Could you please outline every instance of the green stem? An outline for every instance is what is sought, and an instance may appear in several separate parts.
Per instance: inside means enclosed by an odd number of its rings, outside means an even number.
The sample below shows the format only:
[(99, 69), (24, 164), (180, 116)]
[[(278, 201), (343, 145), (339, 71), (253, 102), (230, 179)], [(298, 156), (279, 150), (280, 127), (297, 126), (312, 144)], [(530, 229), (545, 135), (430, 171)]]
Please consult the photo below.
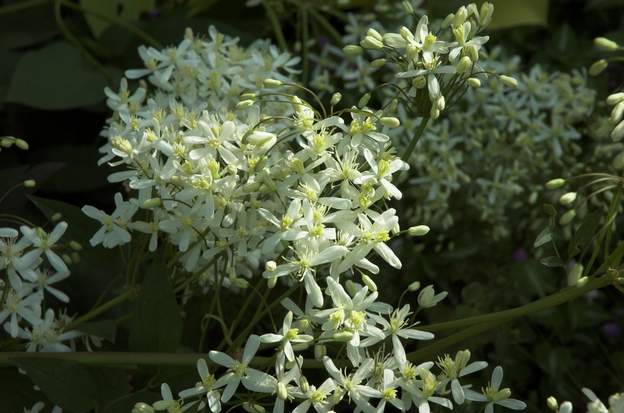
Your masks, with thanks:
[(402, 160), (409, 163), (409, 159), (416, 145), (422, 136), (424, 132), (429, 121), (429, 117), (423, 117), (418, 128), (415, 133), (411, 140), (402, 157)]
[(79, 325), (92, 319), (114, 307), (128, 300), (135, 296), (137, 289), (135, 288), (129, 288), (124, 292), (120, 295), (101, 305), (91, 310), (82, 316), (77, 318), (72, 322), (65, 326), (64, 330), (66, 331), (71, 330), (79, 326)]
[(572, 286), (538, 300), (522, 306), (510, 309), (488, 314), (428, 325), (420, 326), (417, 328), (423, 331), (436, 332), (462, 328), (481, 324), (502, 321), (506, 321), (551, 308), (564, 303), (575, 299), (593, 290), (603, 288), (614, 282), (613, 278), (609, 276), (603, 276), (590, 279), (587, 283), (580, 287)]
[(262, 2), (272, 27), (279, 46), (283, 51), (288, 51), (287, 43), (285, 38), (277, 15), (271, 6), (269, 5), (268, 0), (265, 0)]
[(52, 2), (49, 0), (22, 0), (22, 1), (0, 7), (0, 15), (2, 15), (20, 11), (25, 9), (42, 5)]

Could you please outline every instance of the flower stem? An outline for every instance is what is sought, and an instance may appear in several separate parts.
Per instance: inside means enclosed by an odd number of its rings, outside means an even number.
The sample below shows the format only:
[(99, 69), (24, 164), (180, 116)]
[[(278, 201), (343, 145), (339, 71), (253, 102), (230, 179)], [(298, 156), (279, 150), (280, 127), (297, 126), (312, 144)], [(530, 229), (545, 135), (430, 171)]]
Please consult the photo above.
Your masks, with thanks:
[(66, 331), (73, 329), (77, 327), (81, 324), (90, 320), (135, 296), (138, 290), (136, 287), (131, 287), (118, 296), (103, 304), (97, 307), (92, 309), (88, 312), (67, 325), (64, 329)]
[(423, 117), (419, 125), (403, 155), (402, 158), (403, 161), (408, 162), (411, 155), (414, 150), (416, 145), (422, 136), (424, 132), (429, 121), (429, 117)]

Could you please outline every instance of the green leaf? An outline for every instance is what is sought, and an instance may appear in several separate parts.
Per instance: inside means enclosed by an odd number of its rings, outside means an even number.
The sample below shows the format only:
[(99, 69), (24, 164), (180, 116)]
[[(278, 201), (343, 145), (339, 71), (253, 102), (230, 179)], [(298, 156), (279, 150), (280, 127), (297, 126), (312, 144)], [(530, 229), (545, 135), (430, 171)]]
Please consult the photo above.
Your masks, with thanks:
[(540, 259), (540, 262), (544, 265), (548, 267), (562, 267), (564, 266), (562, 261), (559, 257), (555, 256), (550, 256)]
[(24, 53), (17, 63), (6, 97), (7, 102), (19, 103), (37, 108), (50, 110), (67, 109), (96, 104), (102, 101), (104, 97), (103, 90), (108, 81), (105, 75), (86, 62), (79, 51), (65, 42), (57, 42), (40, 49)]
[(136, 305), (130, 328), (129, 346), (132, 351), (151, 351), (160, 352), (175, 351), (179, 346), (182, 330), (182, 321), (170, 280), (163, 255), (159, 254), (156, 259), (147, 269), (147, 274), (142, 285), (142, 289)]
[[(85, 10), (84, 16), (95, 37), (99, 37), (113, 22), (109, 20), (99, 17), (98, 14), (105, 16), (111, 19), (125, 21), (131, 21), (138, 20), (142, 12), (155, 8), (155, 0), (80, 0), (80, 4)], [(90, 10), (94, 13), (89, 13)]]
[(130, 393), (131, 389), (129, 382), (129, 376), (125, 371), (121, 370), (105, 368), (89, 368), (89, 371), (97, 386), (97, 398), (99, 406), (105, 406), (109, 404), (113, 401)]
[(35, 385), (54, 403), (70, 413), (82, 413), (94, 409), (98, 390), (96, 383), (89, 370), (77, 363), (72, 361), (49, 359), (18, 358), (13, 360), (19, 368), (23, 370)]
[(534, 243), (534, 248), (538, 248), (543, 245), (551, 241), (552, 239), (552, 232), (550, 227), (545, 227), (540, 233), (537, 237)]
[(509, 28), (519, 26), (532, 25), (547, 26), (548, 14), (549, 0), (524, 0), (520, 1), (502, 0), (490, 0), (494, 5), (494, 13), (492, 22), (489, 27), (492, 30)]

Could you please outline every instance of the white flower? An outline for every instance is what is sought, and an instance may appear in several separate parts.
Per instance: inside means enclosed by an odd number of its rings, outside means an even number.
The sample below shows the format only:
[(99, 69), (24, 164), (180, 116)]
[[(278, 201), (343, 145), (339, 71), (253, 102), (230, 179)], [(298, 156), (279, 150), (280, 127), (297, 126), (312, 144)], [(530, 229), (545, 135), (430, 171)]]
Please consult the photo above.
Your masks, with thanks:
[[(216, 381), (215, 376), (210, 373), (206, 361), (203, 359), (199, 359), (196, 365), (197, 371), (201, 381), (197, 383), (194, 387), (184, 390), (179, 393), (179, 397), (183, 399), (205, 394), (210, 412), (217, 413), (221, 411), (220, 393), (214, 388)], [(204, 406), (202, 401), (198, 407), (200, 411)]]
[(511, 392), (509, 388), (500, 389), (503, 376), (503, 371), (502, 367), (498, 366), (493, 370), (489, 385), (484, 388), (481, 394), (469, 389), (464, 389), (465, 395), (467, 400), (483, 402), (487, 402), (485, 409), (485, 413), (493, 413), (494, 409), (494, 405), (499, 405), (506, 408), (514, 410), (523, 410), (526, 408), (526, 404), (522, 401), (510, 398)]
[(250, 371), (255, 371), (249, 365), (260, 345), (260, 338), (255, 335), (251, 335), (248, 339), (245, 346), (241, 361), (236, 360), (224, 353), (216, 351), (210, 351), (209, 356), (212, 361), (224, 367), (228, 368), (228, 372), (214, 383), (215, 388), (226, 386), (223, 392), (221, 400), (225, 403), (229, 401), (234, 394), (240, 383), (243, 377), (247, 376)]
[(110, 248), (130, 242), (131, 236), (127, 229), (130, 220), (138, 208), (133, 202), (124, 202), (120, 193), (116, 193), (114, 198), (116, 207), (115, 211), (110, 215), (92, 206), (85, 206), (81, 209), (86, 215), (93, 219), (97, 220), (103, 225), (90, 240), (90, 245), (95, 246), (101, 243), (105, 248)]
[(278, 334), (269, 333), (261, 336), (260, 337), (261, 342), (274, 344), (275, 343), (280, 343), (280, 348), (284, 353), (288, 361), (294, 361), (295, 357), (292, 344), (303, 344), (311, 342), (314, 338), (311, 335), (299, 334), (299, 328), (291, 328), (293, 318), (293, 314), (290, 310), (285, 317), (283, 323), (282, 328)]
[(62, 274), (69, 274), (69, 270), (63, 259), (53, 251), (53, 248), (65, 232), (68, 225), (66, 222), (62, 221), (57, 224), (51, 233), (47, 234), (41, 229), (33, 229), (25, 226), (21, 226), (20, 229), (22, 233), (31, 243), (35, 248), (25, 255), (29, 255), (32, 254), (38, 256), (44, 253), (52, 266), (56, 271)]

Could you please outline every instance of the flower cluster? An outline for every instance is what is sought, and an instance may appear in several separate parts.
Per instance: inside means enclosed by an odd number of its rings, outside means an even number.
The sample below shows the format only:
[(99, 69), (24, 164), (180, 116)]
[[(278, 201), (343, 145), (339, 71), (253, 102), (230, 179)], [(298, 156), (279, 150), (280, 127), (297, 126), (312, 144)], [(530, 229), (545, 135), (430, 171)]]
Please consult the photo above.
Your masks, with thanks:
[[(624, 393), (616, 393), (610, 396), (608, 400), (609, 405), (608, 406), (603, 403), (593, 391), (587, 388), (583, 388), (582, 391), (589, 400), (587, 403), (586, 410), (589, 413), (620, 413), (624, 412)], [(551, 396), (547, 401), (547, 405), (549, 409), (556, 413), (571, 413), (573, 409), (572, 403), (568, 401), (564, 401), (563, 403), (559, 404), (555, 398)]]
[[(54, 285), (70, 276), (70, 272), (65, 262), (72, 260), (71, 256), (81, 249), (80, 244), (72, 242), (64, 246), (60, 241), (67, 228), (67, 222), (59, 222), (49, 234), (41, 228), (32, 228), (24, 225), (20, 227), (20, 232), (12, 228), (0, 228), (0, 273), (7, 275), (1, 281), (2, 304), (0, 308), (0, 322), (11, 337), (26, 340), (26, 351), (71, 351), (70, 347), (63, 342), (78, 338), (82, 333), (74, 331), (63, 331), (70, 320), (65, 314), (56, 314), (52, 308), (44, 309), (44, 299), (49, 298), (66, 304), (70, 298)], [(67, 254), (59, 255), (58, 250), (69, 250)]]

